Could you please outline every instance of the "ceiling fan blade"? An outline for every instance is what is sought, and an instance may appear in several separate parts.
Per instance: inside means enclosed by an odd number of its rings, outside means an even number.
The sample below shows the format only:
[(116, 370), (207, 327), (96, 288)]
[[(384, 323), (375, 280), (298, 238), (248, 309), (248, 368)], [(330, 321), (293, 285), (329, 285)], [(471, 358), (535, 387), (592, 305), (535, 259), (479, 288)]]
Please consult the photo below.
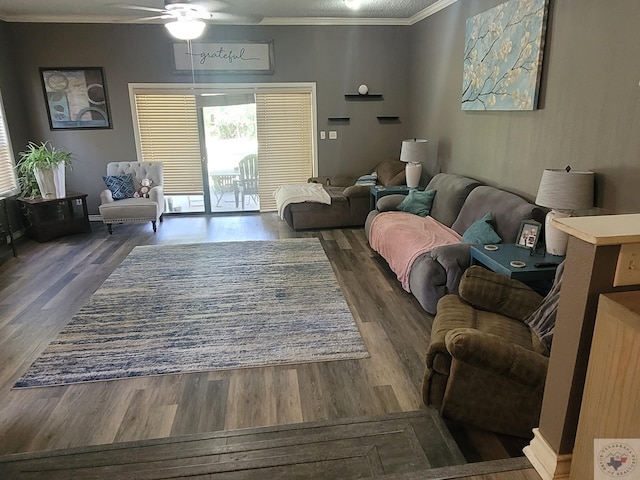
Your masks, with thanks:
[(161, 20), (173, 19), (174, 17), (171, 15), (157, 15), (159, 16), (142, 17), (135, 20), (137, 21), (144, 22), (148, 21)]
[(219, 0), (165, 0), (165, 5), (173, 3), (185, 3), (199, 7), (203, 8), (208, 11), (212, 12), (213, 11), (222, 10), (229, 7), (229, 3)]
[(234, 23), (253, 24), (258, 23), (263, 20), (264, 17), (255, 15), (240, 15), (223, 12), (209, 12), (209, 16), (208, 21), (211, 23)]
[(118, 8), (133, 10), (143, 11), (147, 11), (159, 13), (163, 13), (166, 11), (163, 9), (135, 5), (123, 4), (111, 4), (111, 6)]

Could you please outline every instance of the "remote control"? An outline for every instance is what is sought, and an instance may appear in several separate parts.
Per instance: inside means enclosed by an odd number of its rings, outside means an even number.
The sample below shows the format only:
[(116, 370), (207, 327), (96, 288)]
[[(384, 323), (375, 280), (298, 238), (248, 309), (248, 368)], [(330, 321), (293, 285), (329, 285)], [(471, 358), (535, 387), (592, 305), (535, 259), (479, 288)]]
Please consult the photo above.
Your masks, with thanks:
[(560, 264), (556, 262), (537, 262), (539, 263), (535, 263), (534, 266), (539, 268), (546, 267), (557, 266)]

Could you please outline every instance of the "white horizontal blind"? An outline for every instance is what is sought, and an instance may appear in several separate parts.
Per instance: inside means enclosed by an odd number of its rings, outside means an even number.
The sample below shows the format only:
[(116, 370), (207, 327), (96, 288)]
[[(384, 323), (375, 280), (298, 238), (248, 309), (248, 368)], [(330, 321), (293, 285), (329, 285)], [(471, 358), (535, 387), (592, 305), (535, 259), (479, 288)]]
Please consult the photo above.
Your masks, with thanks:
[(312, 176), (313, 168), (312, 121), (312, 97), (310, 92), (304, 93), (256, 93), (256, 105), (258, 148), (258, 163), (260, 206), (260, 211), (273, 211), (277, 209), (273, 193), (278, 186), (295, 183), (304, 183)]
[(9, 196), (19, 193), (14, 166), (14, 158), (7, 125), (5, 119), (4, 108), (1, 93), (0, 94), (0, 196)]
[(136, 94), (135, 96), (142, 160), (163, 163), (163, 188), (165, 195), (194, 195), (203, 193), (201, 157), (195, 95)]

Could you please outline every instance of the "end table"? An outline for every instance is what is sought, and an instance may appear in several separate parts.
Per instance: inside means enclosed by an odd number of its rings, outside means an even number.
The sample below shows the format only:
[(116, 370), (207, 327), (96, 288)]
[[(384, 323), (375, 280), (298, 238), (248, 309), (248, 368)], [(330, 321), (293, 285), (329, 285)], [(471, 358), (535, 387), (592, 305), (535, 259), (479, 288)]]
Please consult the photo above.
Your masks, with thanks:
[(379, 199), (385, 196), (395, 194), (402, 194), (407, 195), (411, 189), (405, 185), (395, 186), (390, 186), (374, 185), (370, 187), (370, 210), (374, 210), (376, 208), (377, 202)]
[(18, 201), (22, 203), (22, 210), (27, 222), (27, 235), (39, 242), (45, 242), (57, 237), (70, 234), (91, 232), (86, 199), (88, 194), (68, 192), (66, 196), (62, 198), (51, 199), (18, 197)]
[[(496, 244), (497, 250), (488, 250), (482, 245), (471, 245), (471, 264), (481, 264), (493, 271), (525, 283), (539, 281), (552, 281), (555, 277), (557, 265), (563, 261), (565, 257), (548, 254), (542, 255), (531, 254), (529, 249), (522, 248), (514, 244)], [(520, 262), (525, 265), (520, 267), (512, 265), (512, 262)], [(536, 264), (541, 264), (541, 266), (536, 266)]]

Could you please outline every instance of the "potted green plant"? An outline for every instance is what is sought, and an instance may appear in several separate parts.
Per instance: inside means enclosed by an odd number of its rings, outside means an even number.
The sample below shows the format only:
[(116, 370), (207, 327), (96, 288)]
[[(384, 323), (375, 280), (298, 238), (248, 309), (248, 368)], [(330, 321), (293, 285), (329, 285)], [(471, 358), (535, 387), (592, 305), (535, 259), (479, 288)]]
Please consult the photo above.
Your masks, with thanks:
[(72, 154), (66, 151), (57, 149), (48, 140), (39, 144), (30, 141), (25, 151), (19, 153), (20, 159), (17, 166), (19, 181), (23, 196), (33, 198), (39, 196), (45, 199), (62, 198), (66, 195), (65, 182), (65, 167), (71, 166)]

